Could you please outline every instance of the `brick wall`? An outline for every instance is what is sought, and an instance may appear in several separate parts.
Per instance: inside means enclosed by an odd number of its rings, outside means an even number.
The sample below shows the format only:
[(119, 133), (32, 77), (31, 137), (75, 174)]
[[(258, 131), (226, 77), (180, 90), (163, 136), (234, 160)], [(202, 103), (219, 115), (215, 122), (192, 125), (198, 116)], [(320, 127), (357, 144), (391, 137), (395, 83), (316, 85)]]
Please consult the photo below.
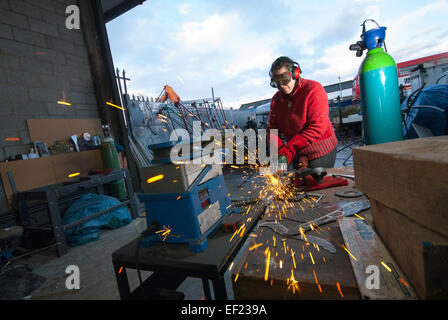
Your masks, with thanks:
[[(65, 23), (67, 16), (65, 12), (68, 5), (77, 4), (77, 0), (0, 0), (0, 161), (21, 153), (26, 153), (29, 149), (30, 139), (26, 123), (26, 119), (47, 118), (99, 118), (98, 110), (88, 57), (82, 30), (70, 30), (66, 28)], [(71, 106), (59, 105), (57, 101), (62, 100), (64, 95)], [(6, 138), (19, 138), (21, 141), (6, 141)]]

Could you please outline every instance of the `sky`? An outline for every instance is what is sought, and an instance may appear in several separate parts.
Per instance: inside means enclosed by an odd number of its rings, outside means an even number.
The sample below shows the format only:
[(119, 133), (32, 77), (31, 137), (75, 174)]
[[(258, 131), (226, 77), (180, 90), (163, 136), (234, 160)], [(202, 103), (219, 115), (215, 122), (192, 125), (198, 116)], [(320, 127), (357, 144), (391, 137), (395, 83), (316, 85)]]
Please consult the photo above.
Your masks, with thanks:
[[(353, 79), (365, 55), (361, 58), (355, 56), (355, 52), (349, 50), (349, 45), (360, 40), (362, 21), (371, 18), (386, 28), (386, 46), (389, 54), (398, 62), (409, 60), (448, 51), (448, 0), (320, 0), (316, 1), (294, 0), (189, 0), (183, 1), (148, 0), (106, 25), (115, 67), (126, 71), (129, 92), (147, 97), (158, 97), (166, 83), (170, 85), (184, 101), (211, 97), (213, 87), (215, 97), (220, 97), (224, 108), (239, 108), (241, 104), (271, 98), (277, 90), (269, 86), (269, 70), (273, 61), (280, 56), (288, 56), (300, 64), (303, 78), (319, 81), (323, 86)], [(366, 22), (367, 30), (377, 27), (373, 22)], [(351, 95), (351, 90), (344, 90), (343, 95)], [(328, 98), (333, 98), (340, 93), (332, 93)]]

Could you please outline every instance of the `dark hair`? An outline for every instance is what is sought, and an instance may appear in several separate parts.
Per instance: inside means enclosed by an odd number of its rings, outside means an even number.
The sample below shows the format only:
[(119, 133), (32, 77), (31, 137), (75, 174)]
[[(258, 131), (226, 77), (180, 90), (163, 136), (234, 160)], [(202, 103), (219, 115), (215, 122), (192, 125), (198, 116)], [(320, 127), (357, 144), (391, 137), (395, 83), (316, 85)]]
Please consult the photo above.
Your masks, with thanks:
[(284, 56), (282, 56), (278, 58), (272, 63), (269, 73), (269, 75), (272, 79), (272, 75), (278, 70), (285, 66), (289, 69), (291, 69), (294, 65), (298, 65), (299, 64), (288, 57)]

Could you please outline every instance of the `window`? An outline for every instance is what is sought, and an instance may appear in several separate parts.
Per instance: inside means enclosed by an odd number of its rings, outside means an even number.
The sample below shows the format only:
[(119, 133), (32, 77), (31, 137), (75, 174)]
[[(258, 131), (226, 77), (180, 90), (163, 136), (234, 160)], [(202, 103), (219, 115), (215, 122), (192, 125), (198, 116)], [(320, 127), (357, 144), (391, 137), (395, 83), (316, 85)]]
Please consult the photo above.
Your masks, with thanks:
[(406, 75), (407, 75), (411, 72), (409, 71), (415, 67), (415, 65), (412, 66), (410, 66), (404, 67), (399, 69), (399, 72), (401, 76)]
[(448, 62), (448, 57), (440, 59), (438, 59), (437, 62), (438, 65), (445, 64), (447, 64)]

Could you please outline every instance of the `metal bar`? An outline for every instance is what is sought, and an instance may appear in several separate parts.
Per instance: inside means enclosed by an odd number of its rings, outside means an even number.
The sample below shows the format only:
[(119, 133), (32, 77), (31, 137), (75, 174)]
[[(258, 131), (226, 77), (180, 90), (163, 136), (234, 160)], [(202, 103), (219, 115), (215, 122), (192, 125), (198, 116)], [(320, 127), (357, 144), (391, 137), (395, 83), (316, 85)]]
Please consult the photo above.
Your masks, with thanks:
[(104, 214), (122, 207), (130, 203), (130, 199), (119, 204), (109, 208), (105, 210), (103, 210), (92, 215), (73, 222), (65, 225), (63, 227), (64, 230), (66, 230), (73, 227), (86, 222), (92, 220), (97, 217)]
[(218, 276), (218, 277), (212, 280), (213, 284), (213, 285), (215, 300), (227, 300), (228, 298), (226, 289), (225, 284), (224, 276)]
[(135, 196), (133, 188), (131, 179), (129, 175), (126, 175), (125, 178), (125, 182), (127, 190), (127, 193), (129, 198), (131, 215), (133, 219), (135, 219), (139, 217), (139, 214)]
[(56, 247), (56, 252), (59, 257), (67, 253), (67, 246), (64, 229), (62, 224), (62, 220), (55, 193), (50, 190), (46, 191), (47, 204), (51, 223), (53, 226), (53, 231), (56, 243), (59, 243)]
[(205, 107), (206, 114), (208, 118), (209, 122), (209, 124), (208, 128), (212, 128), (212, 122), (210, 117), (210, 113), (208, 101), (204, 100), (204, 103), (203, 103)]
[(181, 114), (180, 117), (182, 120), (185, 126), (185, 129), (189, 132), (187, 133), (191, 134), (190, 129), (189, 131), (188, 125), (185, 118), (184, 111), (181, 104), (179, 103), (177, 106), (175, 105), (177, 109)]
[(344, 160), (343, 165), (344, 167), (346, 163), (352, 156), (352, 153), (350, 153), (348, 157)]
[(209, 279), (206, 278), (202, 278), (203, 289), (204, 291), (205, 299), (207, 300), (211, 300), (211, 293), (210, 288)]
[(128, 300), (131, 294), (130, 291), (129, 283), (127, 275), (126, 268), (122, 266), (118, 263), (114, 261), (113, 262), (114, 270), (120, 297), (121, 300)]
[(127, 86), (126, 81), (130, 81), (131, 80), (130, 78), (126, 78), (125, 74), (126, 76), (126, 73), (124, 69), (123, 70), (123, 79), (124, 91), (125, 89), (124, 94), (127, 95)]
[(103, 195), (104, 195), (104, 188), (102, 184), (96, 186), (98, 194)]
[(122, 111), (121, 109), (124, 119), (125, 125), (127, 129), (127, 131), (131, 130), (131, 135), (132, 133), (132, 129), (130, 129), (130, 126), (128, 122), (129, 118), (127, 112), (127, 105), (125, 105), (124, 100), (123, 92), (121, 84), (121, 81), (120, 72), (118, 68), (116, 70), (116, 77), (118, 84), (119, 93), (121, 106), (124, 107)]
[(16, 187), (15, 180), (14, 180), (12, 171), (8, 171), (8, 174), (7, 172), (10, 182), (13, 193), (15, 199), (17, 199), (17, 197), (18, 191)]
[(42, 231), (53, 231), (53, 228), (51, 227), (41, 227), (29, 226), (31, 227), (25, 226), (25, 229), (29, 230)]

